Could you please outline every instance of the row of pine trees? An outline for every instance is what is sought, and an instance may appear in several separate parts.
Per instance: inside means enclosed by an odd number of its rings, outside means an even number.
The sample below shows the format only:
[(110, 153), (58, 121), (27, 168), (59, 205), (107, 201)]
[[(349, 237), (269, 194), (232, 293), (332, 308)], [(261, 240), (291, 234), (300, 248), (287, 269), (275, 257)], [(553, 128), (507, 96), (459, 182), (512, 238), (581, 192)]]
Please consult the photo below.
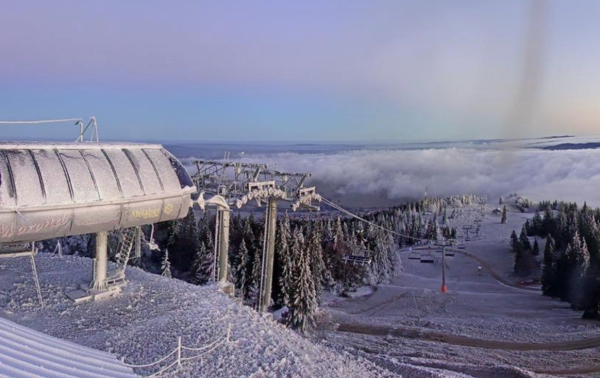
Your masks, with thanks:
[[(522, 260), (527, 260), (526, 255), (534, 256), (539, 254), (539, 246), (536, 240), (532, 246), (527, 237), (532, 236), (546, 238), (543, 255), (541, 280), (543, 293), (548, 296), (558, 298), (571, 304), (572, 309), (583, 311), (583, 318), (589, 318), (598, 319), (600, 307), (600, 209), (592, 209), (585, 205), (580, 209), (575, 203), (556, 202), (542, 202), (532, 220), (525, 223), (519, 237), (513, 232), (512, 239), (513, 247)], [(523, 262), (516, 261), (515, 270), (523, 269)]]

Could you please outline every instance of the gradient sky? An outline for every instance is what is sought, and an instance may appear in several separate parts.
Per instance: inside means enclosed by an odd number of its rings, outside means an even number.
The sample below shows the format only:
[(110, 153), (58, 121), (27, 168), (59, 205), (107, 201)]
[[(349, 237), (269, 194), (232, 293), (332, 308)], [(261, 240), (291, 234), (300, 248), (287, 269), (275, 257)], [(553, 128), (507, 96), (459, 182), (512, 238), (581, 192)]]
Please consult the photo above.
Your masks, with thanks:
[[(225, 1), (0, 1), (0, 120), (15, 120), (97, 116), (103, 139), (228, 141), (328, 141), (497, 138), (562, 134), (600, 134), (600, 0), (543, 1), (505, 0), (422, 0), (356, 1), (344, 0), (292, 2), (278, 1), (229, 2)], [(76, 127), (47, 125), (35, 127), (1, 126), (0, 138), (33, 137), (72, 137)]]

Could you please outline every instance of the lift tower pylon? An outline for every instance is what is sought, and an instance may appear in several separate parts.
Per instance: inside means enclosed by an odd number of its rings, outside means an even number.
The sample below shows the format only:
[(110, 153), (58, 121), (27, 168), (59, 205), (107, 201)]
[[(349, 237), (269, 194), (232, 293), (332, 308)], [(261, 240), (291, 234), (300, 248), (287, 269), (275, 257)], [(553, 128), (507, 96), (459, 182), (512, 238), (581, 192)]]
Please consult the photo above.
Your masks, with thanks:
[[(316, 192), (315, 187), (304, 187), (305, 180), (311, 176), (307, 173), (290, 173), (268, 170), (266, 164), (247, 163), (227, 161), (219, 161), (197, 160), (195, 164), (198, 172), (192, 176), (193, 180), (200, 193), (197, 202), (203, 210), (208, 203), (217, 204), (218, 209), (217, 216), (216, 238), (217, 244), (216, 250), (219, 284), (225, 287), (227, 283), (227, 259), (229, 248), (229, 207), (241, 208), (249, 203), (254, 203), (259, 207), (266, 204), (265, 223), (265, 239), (262, 260), (260, 289), (257, 307), (258, 311), (263, 312), (267, 310), (270, 304), (272, 290), (273, 272), (277, 219), (278, 201), (290, 202), (293, 212), (302, 207), (311, 210), (320, 210), (317, 206), (312, 206), (312, 201), (320, 202), (321, 198)], [(209, 200), (204, 200), (204, 195), (210, 195)]]

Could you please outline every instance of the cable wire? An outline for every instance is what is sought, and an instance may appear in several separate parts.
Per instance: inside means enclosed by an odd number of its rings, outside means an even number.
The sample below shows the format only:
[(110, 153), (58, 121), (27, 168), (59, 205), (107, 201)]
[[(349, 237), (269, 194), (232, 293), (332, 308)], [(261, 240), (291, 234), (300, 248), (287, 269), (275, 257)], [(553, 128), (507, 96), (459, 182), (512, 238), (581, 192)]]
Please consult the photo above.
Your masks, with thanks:
[(322, 197), (322, 202), (331, 207), (352, 217), (356, 219), (366, 223), (372, 226), (393, 234), (398, 236), (418, 241), (426, 242), (430, 242), (430, 240), (416, 237), (394, 231), (381, 226), (373, 222), (367, 220), (347, 210), (327, 199)]
[(32, 120), (12, 121), (0, 120), (0, 124), (40, 124), (51, 123), (70, 122), (74, 122), (81, 121), (84, 119), (80, 118), (65, 118), (67, 119), (63, 119), (41, 120)]

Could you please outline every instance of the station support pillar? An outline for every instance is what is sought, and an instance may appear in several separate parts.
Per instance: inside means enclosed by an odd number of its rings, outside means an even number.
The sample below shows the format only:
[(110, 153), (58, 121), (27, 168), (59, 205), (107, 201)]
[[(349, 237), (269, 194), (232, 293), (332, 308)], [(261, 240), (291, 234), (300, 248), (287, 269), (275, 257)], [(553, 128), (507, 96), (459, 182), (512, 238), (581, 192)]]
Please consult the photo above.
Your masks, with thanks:
[(218, 281), (221, 286), (227, 284), (228, 270), (229, 237), (230, 225), (230, 209), (223, 209), (219, 208), (217, 213), (219, 230), (218, 231), (218, 254), (219, 258), (218, 263)]
[(259, 307), (259, 312), (265, 312), (268, 308), (270, 304), (271, 298), (273, 278), (273, 271), (275, 250), (276, 234), (277, 210), (277, 204), (278, 202), (276, 198), (269, 198), (265, 223), (266, 227), (265, 231), (266, 235), (265, 254), (263, 264), (263, 272), (261, 293)]
[(108, 259), (107, 250), (108, 234), (106, 231), (102, 231), (95, 234), (95, 252), (94, 265), (93, 280), (90, 286), (91, 289), (99, 290), (103, 290), (107, 289), (106, 281), (107, 275), (107, 265)]

